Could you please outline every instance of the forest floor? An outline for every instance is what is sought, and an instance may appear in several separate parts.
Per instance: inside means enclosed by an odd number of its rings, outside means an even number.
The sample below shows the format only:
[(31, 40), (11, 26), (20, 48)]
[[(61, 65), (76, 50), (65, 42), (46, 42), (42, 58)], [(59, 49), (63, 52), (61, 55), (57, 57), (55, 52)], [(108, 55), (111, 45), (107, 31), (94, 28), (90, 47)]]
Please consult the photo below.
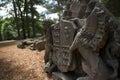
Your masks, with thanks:
[(18, 49), (16, 45), (12, 45), (14, 46), (9, 46), (1, 48), (0, 49), (0, 80), (49, 80), (44, 72), (43, 68), (44, 66), (44, 59), (43, 61), (44, 55), (44, 51), (39, 52), (37, 51), (32, 51), (28, 49)]

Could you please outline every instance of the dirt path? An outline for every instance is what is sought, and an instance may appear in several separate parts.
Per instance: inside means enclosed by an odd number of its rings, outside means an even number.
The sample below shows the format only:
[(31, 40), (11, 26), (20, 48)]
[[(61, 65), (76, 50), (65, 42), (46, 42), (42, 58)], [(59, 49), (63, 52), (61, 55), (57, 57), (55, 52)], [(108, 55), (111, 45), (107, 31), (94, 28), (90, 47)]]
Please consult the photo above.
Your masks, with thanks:
[(16, 45), (12, 46), (11, 46), (0, 48), (0, 80), (49, 80), (46, 76), (46, 75), (43, 70), (44, 62), (43, 58), (44, 56), (44, 51), (39, 52), (35, 51), (32, 51), (28, 49), (18, 49), (16, 46)]

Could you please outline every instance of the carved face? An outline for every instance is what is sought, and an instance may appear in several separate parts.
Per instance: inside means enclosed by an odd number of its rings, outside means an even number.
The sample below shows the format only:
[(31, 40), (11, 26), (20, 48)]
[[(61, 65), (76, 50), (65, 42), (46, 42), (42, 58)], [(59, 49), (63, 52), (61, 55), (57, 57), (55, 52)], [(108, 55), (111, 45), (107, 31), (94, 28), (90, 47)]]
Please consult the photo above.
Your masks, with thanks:
[(76, 17), (83, 18), (85, 16), (85, 12), (87, 5), (90, 0), (71, 0), (70, 8), (71, 14), (72, 12), (72, 17)]

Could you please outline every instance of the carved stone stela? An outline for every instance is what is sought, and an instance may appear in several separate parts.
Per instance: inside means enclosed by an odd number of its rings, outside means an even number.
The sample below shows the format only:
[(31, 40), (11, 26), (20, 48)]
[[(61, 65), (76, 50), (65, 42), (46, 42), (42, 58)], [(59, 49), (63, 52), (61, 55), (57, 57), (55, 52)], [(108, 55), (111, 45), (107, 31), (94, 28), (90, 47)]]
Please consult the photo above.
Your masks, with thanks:
[(61, 19), (59, 23), (51, 25), (46, 27), (46, 42), (45, 65), (45, 71), (49, 76), (53, 77), (53, 80), (120, 80), (120, 31), (120, 27), (118, 22), (110, 12), (97, 0), (69, 0), (65, 10)]
[(69, 21), (63, 20), (61, 20), (59, 24), (56, 26), (56, 25), (52, 28), (53, 40), (53, 54), (52, 59), (53, 61), (62, 72), (67, 72), (70, 62), (70, 58), (71, 54), (69, 54), (69, 48), (71, 45), (74, 39), (74, 36), (77, 28), (74, 23)]

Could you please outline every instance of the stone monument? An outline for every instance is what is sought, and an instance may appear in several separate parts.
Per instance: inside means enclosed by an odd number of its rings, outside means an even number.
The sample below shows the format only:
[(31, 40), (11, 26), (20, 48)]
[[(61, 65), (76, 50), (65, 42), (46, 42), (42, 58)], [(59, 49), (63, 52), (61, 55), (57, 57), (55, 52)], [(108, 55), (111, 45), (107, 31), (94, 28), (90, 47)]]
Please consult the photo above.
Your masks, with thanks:
[(53, 77), (54, 80), (120, 80), (120, 30), (120, 26), (118, 22), (115, 18), (99, 1), (100, 0), (69, 0), (65, 10), (61, 19), (59, 23), (51, 25), (46, 28), (46, 43), (45, 64), (45, 71), (48, 75)]

